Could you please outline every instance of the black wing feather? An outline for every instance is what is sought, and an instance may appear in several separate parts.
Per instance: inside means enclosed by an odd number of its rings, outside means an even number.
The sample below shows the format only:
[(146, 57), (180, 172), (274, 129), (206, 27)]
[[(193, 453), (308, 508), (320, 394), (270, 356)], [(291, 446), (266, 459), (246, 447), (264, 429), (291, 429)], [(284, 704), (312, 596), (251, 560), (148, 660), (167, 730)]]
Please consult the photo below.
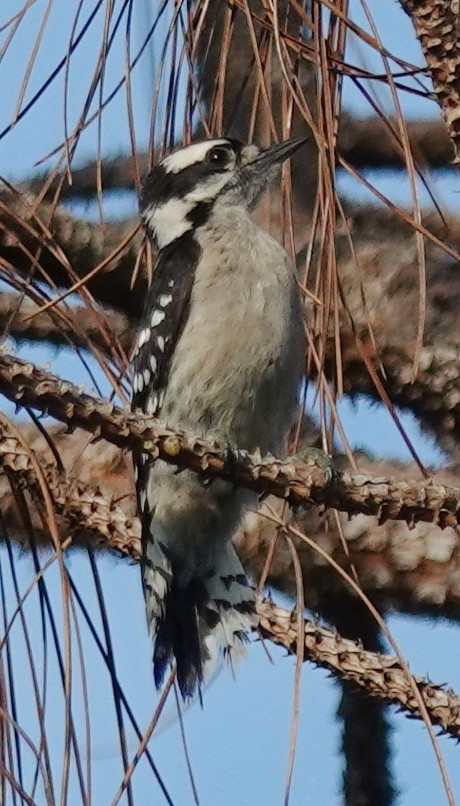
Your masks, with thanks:
[(132, 408), (157, 416), (161, 409), (162, 394), (166, 388), (174, 350), (187, 320), (195, 272), (200, 254), (200, 247), (189, 232), (165, 247), (159, 254), (152, 282), (145, 305), (138, 337), (138, 345), (134, 360), (134, 374)]
[[(159, 416), (164, 391), (167, 385), (170, 368), (175, 348), (187, 320), (196, 267), (200, 256), (200, 248), (190, 233), (186, 234), (174, 241), (159, 253), (151, 286), (149, 290), (138, 335), (137, 347), (133, 363), (133, 387), (132, 410), (140, 410), (153, 416)], [(135, 452), (133, 457), (137, 475), (136, 484), (138, 503), (138, 510), (142, 517), (142, 540), (144, 545), (149, 538), (151, 513), (145, 496), (141, 497), (141, 492), (146, 488), (149, 472), (154, 460), (149, 455)], [(164, 317), (153, 327), (152, 317), (156, 311), (164, 312)], [(161, 301), (170, 298), (168, 304), (161, 305)], [(141, 386), (138, 382), (142, 378)]]

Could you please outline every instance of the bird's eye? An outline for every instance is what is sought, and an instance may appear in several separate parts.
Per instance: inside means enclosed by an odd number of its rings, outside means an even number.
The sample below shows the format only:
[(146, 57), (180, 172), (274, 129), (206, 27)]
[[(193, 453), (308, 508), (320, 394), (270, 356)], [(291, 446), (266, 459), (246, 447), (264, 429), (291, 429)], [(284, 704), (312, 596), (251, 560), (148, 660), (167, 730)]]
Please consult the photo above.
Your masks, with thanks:
[(217, 146), (210, 150), (207, 157), (207, 161), (212, 165), (214, 169), (221, 170), (225, 169), (228, 165), (231, 160), (232, 154), (231, 150), (224, 146)]

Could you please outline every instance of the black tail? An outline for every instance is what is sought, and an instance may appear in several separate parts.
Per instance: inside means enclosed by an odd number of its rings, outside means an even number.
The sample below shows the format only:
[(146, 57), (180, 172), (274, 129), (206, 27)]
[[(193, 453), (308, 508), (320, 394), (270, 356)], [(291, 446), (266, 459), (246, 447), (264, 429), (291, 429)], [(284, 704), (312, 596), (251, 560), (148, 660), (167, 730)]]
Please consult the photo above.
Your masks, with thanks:
[(184, 699), (190, 698), (205, 685), (222, 656), (231, 662), (243, 654), (248, 634), (257, 623), (253, 590), (249, 585), (233, 546), (223, 546), (217, 569), (205, 577), (194, 577), (184, 586), (179, 585), (177, 580), (181, 577), (174, 565), (168, 564), (164, 555), (160, 567), (144, 566), (144, 581), (148, 617), (154, 638), (154, 678), (157, 689), (161, 686), (168, 666), (175, 661), (179, 688)]

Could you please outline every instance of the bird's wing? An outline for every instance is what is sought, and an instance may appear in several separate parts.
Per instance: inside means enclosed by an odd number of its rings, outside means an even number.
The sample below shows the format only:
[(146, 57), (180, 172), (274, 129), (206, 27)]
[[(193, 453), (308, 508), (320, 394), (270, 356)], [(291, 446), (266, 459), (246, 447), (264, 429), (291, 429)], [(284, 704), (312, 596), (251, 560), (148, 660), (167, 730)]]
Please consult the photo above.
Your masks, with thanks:
[(196, 266), (199, 259), (199, 248), (195, 241), (186, 235), (161, 251), (158, 258), (151, 286), (149, 290), (137, 342), (134, 358), (133, 390), (132, 407), (155, 417), (159, 414), (175, 348), (187, 320)]

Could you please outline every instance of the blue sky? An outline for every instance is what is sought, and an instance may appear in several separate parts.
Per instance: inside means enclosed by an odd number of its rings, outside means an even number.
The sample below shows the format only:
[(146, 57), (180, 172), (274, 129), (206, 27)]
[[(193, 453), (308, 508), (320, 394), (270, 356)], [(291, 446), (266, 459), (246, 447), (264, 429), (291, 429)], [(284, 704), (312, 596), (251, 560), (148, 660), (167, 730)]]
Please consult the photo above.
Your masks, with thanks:
[[(224, 671), (206, 693), (204, 710), (193, 707), (186, 716), (185, 727), (195, 775), (203, 806), (277, 806), (282, 803), (288, 755), (295, 661), (273, 646), (269, 648), (275, 662), (272, 666), (259, 643), (251, 646), (249, 659), (238, 668), (236, 682)], [(338, 689), (325, 673), (305, 664), (302, 676), (301, 718), (291, 802), (292, 806), (321, 802), (333, 806), (340, 804), (340, 778), (339, 731), (334, 719)], [(150, 667), (151, 647), (146, 632), (138, 568), (111, 558), (101, 558), (98, 562), (107, 603), (119, 676), (141, 727), (147, 726), (156, 703)], [(94, 804), (110, 804), (122, 776), (109, 680), (92, 639), (81, 620), (79, 621), (89, 674), (89, 694), (92, 728), (93, 790)], [(34, 163), (55, 147), (62, 137), (62, 81), (58, 81), (15, 129), (0, 142), (0, 174), (16, 180), (32, 175)], [(389, 619), (390, 626), (413, 671), (460, 689), (458, 629), (446, 623), (396, 616)], [(445, 799), (434, 756), (424, 727), (399, 715), (394, 717), (396, 757), (395, 764), (402, 805), (443, 803)], [(379, 454), (407, 459), (407, 452), (387, 413), (360, 401), (356, 407), (344, 401), (341, 409), (347, 433), (353, 445), (365, 446)], [(11, 53), (0, 67), (1, 124), (8, 123), (22, 75), (17, 65), (24, 66), (32, 37), (43, 14), (44, 4), (40, 1), (30, 8)], [(177, 723), (150, 742), (151, 751), (176, 804), (193, 803)], [(65, 52), (77, 2), (60, 0), (52, 10), (49, 31), (32, 73), (28, 98)], [(409, 20), (396, 3), (368, 2), (386, 45), (406, 59), (422, 63)], [(159, 57), (154, 44), (133, 78), (139, 148), (148, 142), (149, 94), (152, 83), (152, 67)], [(70, 74), (70, 117), (76, 117), (87, 91), (87, 68), (96, 61), (96, 29), (82, 45)], [(128, 150), (125, 99), (123, 94), (105, 113), (102, 131), (103, 153), (113, 155)], [(51, 362), (57, 372), (76, 381), (88, 381), (79, 362), (68, 351), (52, 352), (26, 345), (20, 351), (42, 364)], [(98, 614), (87, 558), (73, 554), (68, 567), (92, 613)], [(48, 705), (47, 725), (58, 768), (62, 755), (62, 703), (55, 693)], [(133, 778), (136, 806), (162, 802), (144, 760)], [(399, 203), (408, 199), (408, 185), (399, 174), (373, 172), (370, 179)], [(403, 419), (425, 462), (434, 463), (441, 459), (429, 440), (422, 438), (412, 417)], [(446, 208), (457, 209), (457, 185), (449, 173), (433, 180)], [(460, 768), (454, 743), (443, 739), (442, 747), (455, 792), (460, 793)], [(33, 734), (33, 703), (30, 692), (30, 676), (25, 671), (19, 713)], [(407, 114), (429, 117), (438, 114), (435, 105), (407, 95), (402, 99)], [(108, 88), (123, 74), (124, 49), (122, 40), (115, 49), (107, 73)], [(345, 82), (345, 105), (361, 117), (370, 114), (357, 90)], [(32, 595), (26, 607), (27, 618), (36, 625), (36, 658), (40, 658), (40, 626), (36, 596)], [(79, 162), (95, 154), (97, 132), (94, 127), (82, 137)], [(33, 572), (29, 555), (16, 558), (20, 587), (24, 590)], [(136, 208), (134, 199), (112, 197), (107, 204), (107, 216)], [(16, 669), (27, 669), (19, 624), (13, 629)], [(59, 613), (60, 593), (57, 569), (52, 567), (46, 575), (47, 585)], [(340, 178), (341, 191), (366, 202), (370, 196), (347, 177)], [(134, 43), (140, 42), (147, 26), (142, 10), (133, 21)], [(48, 668), (51, 693), (60, 689), (52, 650)], [(4, 551), (0, 556), (8, 597), (13, 595)], [(19, 6), (14, 0), (3, 0), (0, 22)], [(351, 3), (354, 19), (365, 27), (365, 18), (357, 1)], [(368, 67), (376, 65), (371, 53), (353, 52), (353, 62), (364, 58)], [(81, 715), (81, 686), (75, 682), (75, 715)], [(78, 207), (79, 214), (93, 216), (95, 210)], [(129, 752), (133, 756), (137, 744), (131, 733)], [(385, 102), (384, 89), (379, 87), (379, 97)]]

